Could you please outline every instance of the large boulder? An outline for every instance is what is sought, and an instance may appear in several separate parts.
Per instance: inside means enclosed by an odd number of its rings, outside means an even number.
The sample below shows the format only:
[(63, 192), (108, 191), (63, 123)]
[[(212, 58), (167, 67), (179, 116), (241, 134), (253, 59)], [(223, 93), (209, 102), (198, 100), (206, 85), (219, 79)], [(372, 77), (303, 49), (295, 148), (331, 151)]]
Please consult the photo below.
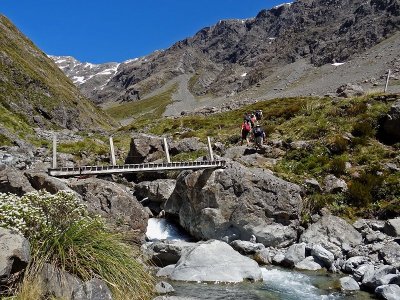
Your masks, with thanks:
[(33, 187), (37, 190), (41, 190), (43, 189), (50, 193), (54, 194), (60, 191), (71, 191), (66, 182), (60, 179), (47, 175), (46, 173), (33, 171), (27, 171), (26, 170), (25, 175)]
[(333, 253), (336, 257), (340, 257), (342, 250), (342, 245), (346, 244), (351, 247), (354, 247), (362, 243), (362, 235), (351, 225), (341, 218), (328, 214), (326, 214), (319, 220), (308, 228), (300, 237), (300, 242), (319, 244), (327, 250)]
[(378, 299), (393, 300), (398, 300), (400, 297), (400, 288), (398, 285), (394, 284), (387, 284), (389, 285), (384, 285), (380, 286), (375, 289), (375, 294), (380, 298)]
[(71, 300), (112, 300), (112, 294), (106, 283), (98, 278), (94, 278), (85, 282), (78, 288), (74, 290), (72, 296)]
[(295, 244), (290, 246), (287, 251), (285, 255), (285, 257), (282, 263), (286, 266), (291, 267), (292, 267), (296, 264), (304, 260), (306, 256), (305, 253), (306, 247), (305, 243), (301, 243), (299, 244)]
[(36, 191), (31, 185), (27, 178), (24, 176), (23, 172), (13, 167), (4, 164), (0, 164), (0, 192), (5, 193), (12, 193), (21, 196), (28, 192)]
[(366, 289), (372, 291), (374, 291), (381, 283), (381, 279), (385, 276), (389, 274), (396, 274), (396, 269), (392, 266), (384, 265), (373, 271), (369, 269), (368, 272), (365, 272), (362, 282), (362, 286)]
[(148, 215), (143, 207), (132, 194), (128, 188), (122, 185), (116, 183), (95, 178), (89, 178), (87, 179), (73, 180), (69, 182), (69, 186), (80, 195), (87, 204), (89, 212), (100, 215), (105, 218), (108, 224), (112, 226), (115, 230), (125, 232), (131, 232), (143, 239), (147, 225)]
[(21, 235), (11, 230), (4, 228), (0, 227), (0, 283), (4, 283), (8, 280), (11, 275), (15, 273), (23, 270), (27, 266), (30, 261), (31, 257), (30, 252), (30, 245), (27, 239)]
[(258, 281), (262, 280), (262, 274), (257, 262), (245, 256), (241, 255), (230, 246), (222, 241), (211, 240), (203, 243), (200, 243), (194, 248), (184, 253), (174, 268), (170, 276), (171, 280), (190, 281), (219, 282), (242, 282), (243, 280)]
[(390, 219), (386, 221), (384, 228), (384, 232), (389, 235), (395, 237), (400, 237), (400, 218), (396, 218), (394, 219)]
[(162, 203), (166, 202), (172, 194), (175, 188), (176, 180), (172, 179), (159, 179), (152, 181), (144, 181), (139, 183), (135, 185), (135, 195), (140, 199), (147, 198), (151, 201)]
[(285, 181), (276, 177), (262, 169), (247, 168), (238, 163), (228, 160), (226, 169), (213, 170), (189, 171), (182, 172), (178, 177), (176, 187), (174, 192), (165, 204), (165, 211), (179, 217), (180, 224), (195, 237), (199, 239), (222, 239), (229, 242), (236, 239), (249, 240), (253, 234), (257, 241), (267, 246), (288, 246), (296, 240), (297, 234), (295, 228), (289, 225), (298, 224), (302, 203), (299, 186)]
[(183, 152), (190, 152), (197, 151), (203, 149), (207, 149), (207, 147), (204, 143), (200, 142), (200, 139), (196, 137), (192, 137), (190, 138), (185, 138), (179, 141), (176, 141), (169, 144), (169, 150), (172, 156)]
[(159, 137), (146, 134), (136, 134), (131, 138), (130, 149), (127, 157), (125, 160), (125, 164), (136, 164), (155, 161), (156, 160), (165, 157), (165, 153), (163, 147), (163, 140)]
[(343, 291), (355, 291), (360, 290), (360, 288), (358, 284), (352, 277), (348, 276), (346, 277), (344, 277), (340, 278), (340, 282), (341, 288)]

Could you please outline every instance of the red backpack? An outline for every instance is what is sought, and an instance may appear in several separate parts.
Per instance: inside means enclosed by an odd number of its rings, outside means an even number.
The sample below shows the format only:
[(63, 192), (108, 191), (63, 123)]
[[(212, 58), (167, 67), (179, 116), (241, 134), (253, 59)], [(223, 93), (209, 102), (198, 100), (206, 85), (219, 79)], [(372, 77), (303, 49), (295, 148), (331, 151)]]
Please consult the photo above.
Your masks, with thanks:
[(245, 131), (250, 132), (251, 128), (250, 123), (248, 122), (244, 122), (244, 126), (243, 127)]

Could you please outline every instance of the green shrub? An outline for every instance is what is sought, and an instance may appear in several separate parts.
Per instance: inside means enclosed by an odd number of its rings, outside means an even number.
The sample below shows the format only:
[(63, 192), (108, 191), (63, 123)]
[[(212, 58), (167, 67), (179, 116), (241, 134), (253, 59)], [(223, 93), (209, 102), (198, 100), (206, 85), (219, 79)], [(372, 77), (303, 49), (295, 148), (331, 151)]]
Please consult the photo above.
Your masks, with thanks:
[(330, 170), (334, 175), (338, 176), (342, 175), (346, 173), (346, 158), (342, 156), (338, 156), (333, 158), (330, 164)]
[(356, 116), (364, 113), (368, 110), (368, 106), (367, 106), (366, 102), (355, 102), (354, 104), (353, 102), (351, 106), (347, 108), (346, 113), (349, 116)]
[(347, 150), (349, 143), (350, 142), (341, 135), (336, 135), (329, 141), (328, 146), (329, 150), (334, 154), (340, 154), (344, 153)]
[(374, 122), (371, 120), (367, 119), (365, 120), (361, 120), (357, 122), (353, 125), (353, 128), (351, 133), (356, 137), (371, 137), (375, 135), (376, 133)]
[(372, 169), (364, 172), (357, 178), (351, 181), (349, 187), (348, 194), (352, 205), (359, 205), (363, 207), (367, 207), (368, 205), (372, 203), (377, 193), (383, 182), (383, 176), (377, 175), (375, 171)]

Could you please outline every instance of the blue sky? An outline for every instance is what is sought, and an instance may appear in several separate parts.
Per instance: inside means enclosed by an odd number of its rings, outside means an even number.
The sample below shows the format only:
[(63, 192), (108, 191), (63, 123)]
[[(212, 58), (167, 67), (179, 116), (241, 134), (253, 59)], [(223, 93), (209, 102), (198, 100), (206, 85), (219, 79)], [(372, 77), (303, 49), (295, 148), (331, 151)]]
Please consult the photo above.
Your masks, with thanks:
[(265, 8), (270, 8), (286, 1), (248, 0), (141, 0), (95, 0), (0, 0), (0, 13), (6, 16), (27, 36), (40, 48), (48, 54), (57, 55), (71, 55), (81, 61), (96, 63), (102, 63), (111, 61), (120, 62), (129, 59), (146, 55), (158, 49), (166, 49), (174, 43), (187, 37), (191, 36), (204, 27), (212, 25), (222, 19), (239, 19), (253, 17), (261, 10)]

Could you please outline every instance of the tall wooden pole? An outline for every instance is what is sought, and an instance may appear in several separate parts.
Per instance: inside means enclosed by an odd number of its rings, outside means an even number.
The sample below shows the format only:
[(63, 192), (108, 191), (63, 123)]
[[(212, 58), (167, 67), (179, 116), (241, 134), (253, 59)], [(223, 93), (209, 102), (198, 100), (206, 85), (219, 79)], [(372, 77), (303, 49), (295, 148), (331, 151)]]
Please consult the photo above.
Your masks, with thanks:
[(166, 138), (163, 138), (164, 143), (165, 155), (166, 153), (167, 162), (169, 163), (171, 162), (169, 152), (168, 146)]
[(214, 161), (213, 152), (212, 148), (211, 143), (210, 137), (207, 137), (208, 141), (208, 146), (210, 161)]
[(116, 164), (115, 152), (114, 149), (113, 139), (110, 135), (109, 140), (110, 144), (110, 148), (111, 162), (114, 167)]
[(391, 70), (389, 68), (388, 72), (385, 86), (384, 93), (386, 93), (388, 87), (389, 79), (391, 74)]
[(55, 133), (53, 136), (53, 160), (52, 165), (53, 169), (56, 169), (57, 167), (57, 137)]

